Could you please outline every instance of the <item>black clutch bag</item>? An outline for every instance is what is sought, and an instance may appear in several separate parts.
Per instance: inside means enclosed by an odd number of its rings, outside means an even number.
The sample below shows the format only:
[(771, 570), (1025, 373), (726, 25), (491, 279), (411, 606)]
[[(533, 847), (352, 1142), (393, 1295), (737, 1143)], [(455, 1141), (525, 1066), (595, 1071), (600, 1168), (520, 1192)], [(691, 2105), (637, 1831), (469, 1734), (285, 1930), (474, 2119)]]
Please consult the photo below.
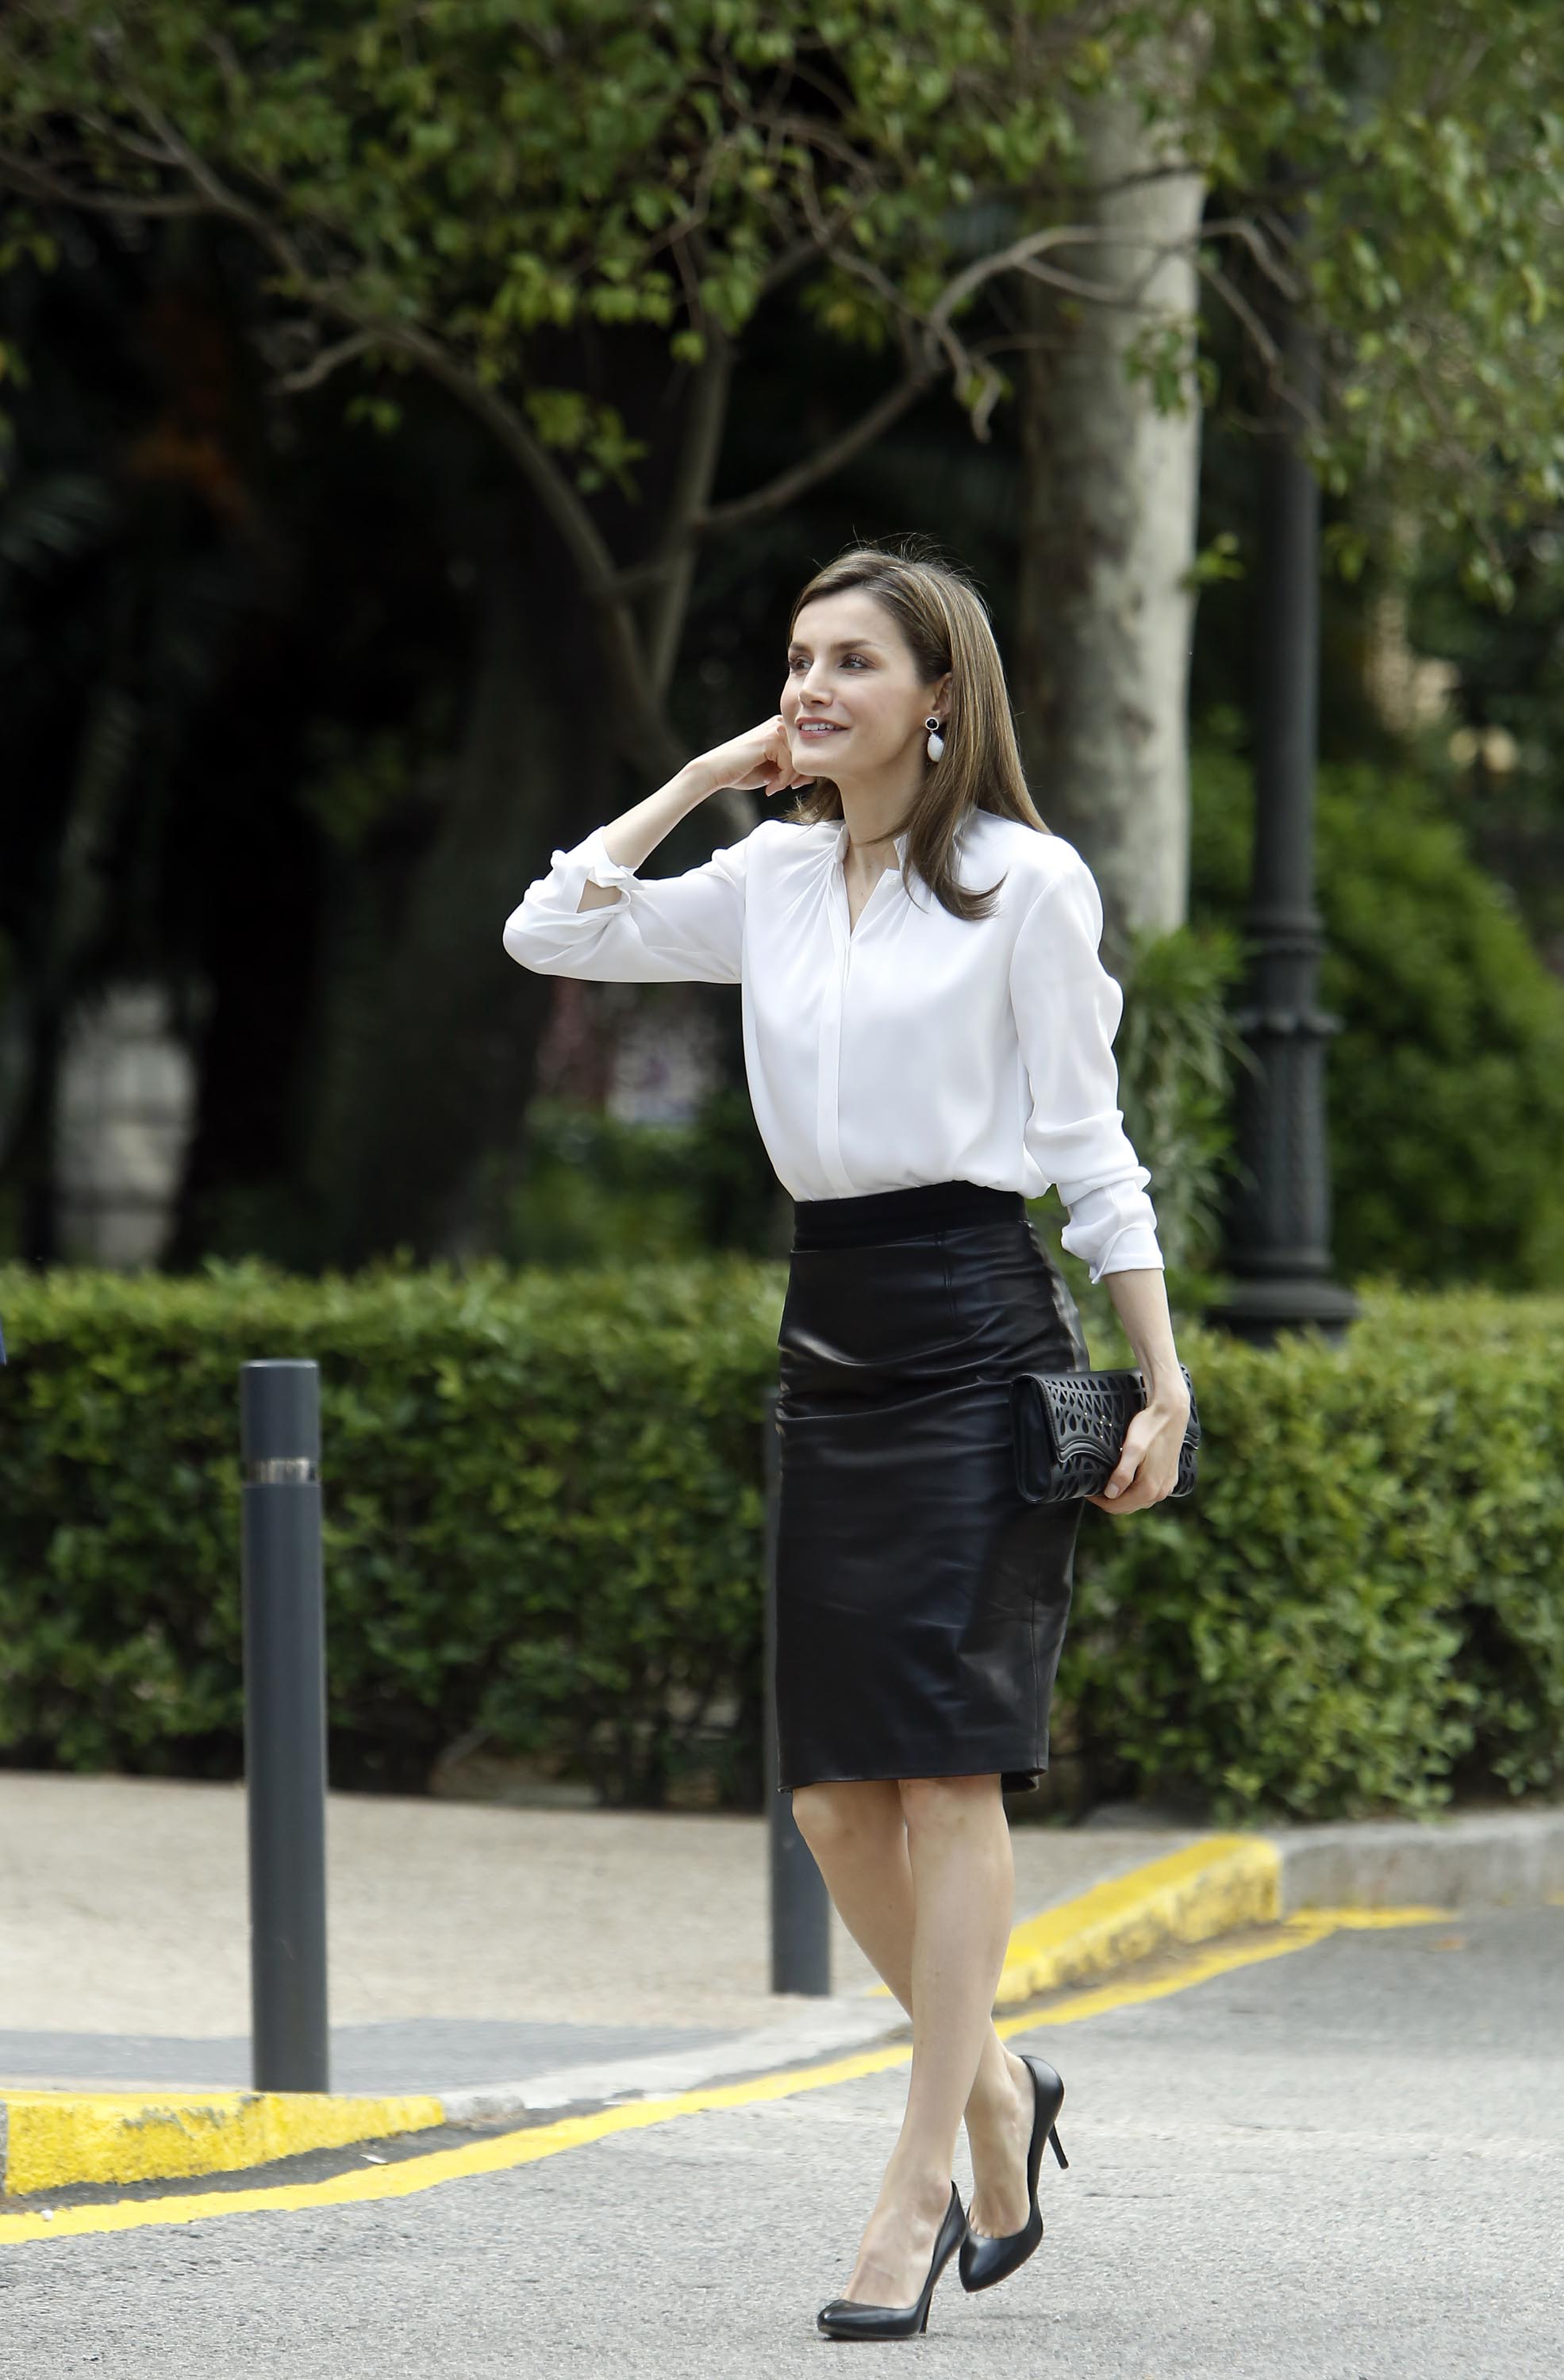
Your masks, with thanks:
[[(1102, 1492), (1118, 1463), (1129, 1421), (1145, 1404), (1145, 1389), (1139, 1368), (1099, 1371), (1020, 1374), (1009, 1384), (1017, 1490), (1027, 1503), (1054, 1503)], [(1195, 1485), (1200, 1427), (1189, 1369), (1179, 1366), (1190, 1395), (1190, 1410), (1171, 1497), (1188, 1496)]]

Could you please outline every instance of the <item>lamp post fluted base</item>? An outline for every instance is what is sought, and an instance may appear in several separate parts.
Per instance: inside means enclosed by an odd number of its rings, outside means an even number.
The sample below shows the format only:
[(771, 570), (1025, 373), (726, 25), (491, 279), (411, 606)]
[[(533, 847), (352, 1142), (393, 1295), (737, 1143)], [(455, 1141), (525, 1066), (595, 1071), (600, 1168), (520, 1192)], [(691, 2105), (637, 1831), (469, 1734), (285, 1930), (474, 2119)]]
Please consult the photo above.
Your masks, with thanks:
[(1268, 1274), (1239, 1279), (1228, 1276), (1226, 1294), (1204, 1307), (1202, 1320), (1253, 1344), (1271, 1345), (1282, 1332), (1316, 1329), (1326, 1338), (1338, 1342), (1361, 1311), (1361, 1304), (1350, 1289), (1331, 1278), (1297, 1272)]

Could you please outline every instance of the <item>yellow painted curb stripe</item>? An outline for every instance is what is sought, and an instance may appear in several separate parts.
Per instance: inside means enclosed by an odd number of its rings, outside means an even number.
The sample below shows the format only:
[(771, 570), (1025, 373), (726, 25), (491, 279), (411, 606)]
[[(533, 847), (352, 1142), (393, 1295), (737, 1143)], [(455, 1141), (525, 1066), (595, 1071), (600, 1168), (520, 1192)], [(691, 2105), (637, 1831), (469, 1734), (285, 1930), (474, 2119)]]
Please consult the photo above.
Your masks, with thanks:
[[(855, 2080), (910, 2062), (913, 2046), (907, 2042), (853, 2054), (809, 2068), (787, 2070), (624, 2105), (373, 2168), (323, 2180), (58, 2209), (54, 2213), (0, 2214), (0, 2244), (181, 2224), (266, 2211), (278, 2213), (405, 2197), (446, 2182), (518, 2168), (608, 2136), (661, 2124), (702, 2111), (750, 2106)], [(1400, 1911), (1314, 1911), (1284, 1920), (1265, 1942), (1213, 1947), (1166, 1977), (1109, 1983), (1045, 2010), (998, 2020), (1000, 2036), (1083, 2022), (1111, 2010), (1173, 1995), (1221, 1973), (1301, 1950), (1338, 1930), (1357, 1925), (1387, 1926), (1443, 1921), (1450, 1911), (1411, 1907)]]
[[(1280, 1856), (1275, 1842), (1257, 1835), (1216, 1835), (1095, 1886), (1013, 1928), (996, 1997), (997, 2005), (1020, 2001), (1126, 1966), (1172, 1943), (1193, 1944), (1249, 1925), (1273, 1922), (1280, 1913)], [(888, 1985), (873, 1985), (865, 1997), (888, 1997)]]
[(1083, 1978), (1126, 1966), (1171, 1943), (1194, 1944), (1248, 1925), (1271, 1923), (1280, 1914), (1280, 1855), (1273, 1841), (1254, 1836), (1213, 1836), (1097, 1887), (1020, 1925), (1012, 1934), (996, 1997), (1001, 2003), (1028, 1998)]
[(440, 2099), (422, 2095), (361, 2097), (326, 2094), (230, 2092), (92, 2093), (6, 2089), (0, 2099), (0, 2188), (13, 2196), (79, 2182), (132, 2181), (244, 2169), (302, 2151), (436, 2126), (446, 2119)]

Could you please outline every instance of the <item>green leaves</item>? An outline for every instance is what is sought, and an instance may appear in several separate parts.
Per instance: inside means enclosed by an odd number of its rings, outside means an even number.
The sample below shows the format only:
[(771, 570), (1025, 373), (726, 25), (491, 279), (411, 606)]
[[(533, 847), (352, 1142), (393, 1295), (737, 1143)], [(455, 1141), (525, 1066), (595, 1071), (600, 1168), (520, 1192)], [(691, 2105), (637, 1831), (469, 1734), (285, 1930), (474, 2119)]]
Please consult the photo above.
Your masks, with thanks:
[(525, 409), (544, 443), (554, 449), (578, 454), (584, 458), (577, 475), (578, 485), (593, 489), (611, 477), (628, 495), (634, 494), (628, 466), (646, 454), (646, 444), (629, 435), (619, 411), (609, 404), (595, 404), (577, 391), (567, 389), (539, 389), (528, 392)]
[[(58, 127), (78, 126), (80, 154), (63, 159), (67, 178), (87, 191), (198, 193), (266, 237), (282, 233), (305, 269), (282, 268), (291, 297), (342, 319), (411, 322), (466, 358), (487, 386), (529, 382), (534, 334), (583, 322), (664, 330), (675, 360), (693, 360), (709, 319), (736, 338), (755, 312), (778, 258), (838, 239), (874, 263), (880, 280), (823, 309), (861, 344), (884, 345), (896, 321), (896, 285), (914, 271), (929, 281), (948, 232), (945, 212), (993, 176), (1037, 170), (1064, 119), (1019, 84), (996, 114), (993, 101), (1021, 33), (979, 0), (933, 0), (913, 18), (888, 0), (857, 0), (820, 15), (798, 0), (562, 0), (523, 11), (485, 0), (442, 0), (413, 14), (385, 0), (366, 10), (230, 8), (217, 38), (195, 0), (113, 0), (94, 16), (105, 42), (24, 0), (0, 32), (0, 137), (14, 154), (61, 153)], [(180, 148), (161, 169), (147, 157), (147, 109), (172, 127)], [(1045, 27), (1059, 11), (1043, 5), (1024, 13)]]
[(364, 420), (381, 435), (392, 435), (401, 424), (402, 407), (393, 400), (360, 391), (352, 395), (344, 406), (344, 419), (349, 422)]
[[(1448, 1798), (1454, 1768), (1475, 1758), (1516, 1789), (1564, 1778), (1564, 1636), (1558, 1587), (1564, 1513), (1555, 1459), (1538, 1453), (1538, 1424), (1551, 1441), (1560, 1401), (1546, 1347), (1558, 1301), (1517, 1302), (1463, 1291), (1435, 1298), (1359, 1283), (1366, 1311), (1339, 1349), (1301, 1334), (1260, 1352), (1182, 1323), (1179, 1348), (1196, 1380), (1203, 1425), (1202, 1483), (1183, 1515), (1142, 1536), (1090, 1511), (1083, 1519), (1076, 1608), (1059, 1676), (1097, 1771), (1155, 1787), (1199, 1788), (1219, 1823), (1258, 1815), (1326, 1816), (1435, 1809)], [(1533, 1418), (1526, 1436), (1509, 1422), (1523, 1412)]]
[(1191, 133), (1223, 214), (1245, 210), (1282, 161), (1294, 171), (1301, 231), (1288, 259), (1326, 337), (1326, 421), (1309, 449), (1323, 483), (1334, 492), (1372, 480), (1383, 504), (1424, 516), (1468, 545), (1467, 584), (1503, 601), (1509, 591), (1497, 558), (1497, 531), (1511, 507), (1546, 509), (1557, 503), (1556, 395), (1564, 352), (1551, 294), (1558, 286), (1557, 231), (1564, 203), (1564, 59), (1552, 0), (1446, 0), (1427, 9), (1384, 11), (1365, 6), (1261, 9), (1254, 0), (1229, 0), (1215, 13), (1216, 39)]
[[(764, 1533), (763, 1425), (786, 1269), (731, 1257), (555, 1272), (382, 1265), (350, 1279), (295, 1280), (264, 1264), (209, 1262), (196, 1280), (7, 1268), (0, 1275), (12, 1425), (0, 1445), (0, 1742), (25, 1764), (234, 1776), (242, 1765), (237, 1366), (258, 1352), (312, 1354), (321, 1363), (330, 1734), (333, 1781), (420, 1791), (438, 1753), (476, 1728), (507, 1751), (593, 1778), (606, 1801), (655, 1802), (704, 1777), (735, 1806), (759, 1800)], [(1298, 1335), (1267, 1351), (1178, 1321), (1204, 1424), (1195, 1498), (1122, 1521), (1085, 1512), (1056, 1732), (1082, 1742), (1099, 1778), (1195, 1789), (1221, 1817), (1435, 1809), (1471, 1762), (1518, 1791), (1564, 1780), (1564, 1378), (1556, 1358), (1559, 1299), (1416, 1293), (1366, 1283), (1363, 1317), (1340, 1348)]]
[[(217, 33), (202, 0), (104, 0), (87, 16), (20, 0), (0, 20), (0, 154), (37, 162), (92, 196), (201, 195), (270, 248), (271, 284), (327, 322), (413, 324), (483, 388), (513, 395), (562, 375), (548, 334), (656, 330), (679, 365), (703, 355), (712, 324), (736, 342), (782, 276), (830, 334), (869, 353), (891, 353), (971, 252), (972, 215), (1008, 205), (1020, 228), (1068, 214), (1091, 162), (1079, 111), (1097, 100), (1129, 103), (1211, 189), (1211, 216), (1244, 226), (1240, 241), (1202, 245), (1235, 273), (1263, 249), (1299, 283), (1327, 339), (1326, 416), (1309, 450), (1326, 486), (1340, 492), (1361, 479), (1485, 546), (1485, 527), (1509, 507), (1558, 502), (1557, 230), (1564, 206), (1564, 73), (1554, 0), (1453, 0), (1392, 12), (1368, 0), (1220, 0), (1082, 11), (1067, 1), (838, 0), (823, 10), (801, 0), (431, 0), (422, 7), (230, 6)], [(1142, 362), (1160, 405), (1216, 395), (1204, 361), (1151, 337)], [(0, 259), (48, 239), (49, 205), (21, 185)], [(633, 455), (603, 450), (580, 483), (632, 486)], [(980, 435), (999, 389), (957, 391)], [(1471, 577), (1505, 593), (1490, 534)], [(148, 155), (152, 123), (173, 128), (168, 163)], [(1301, 218), (1295, 243), (1281, 237), (1277, 206), (1290, 198)], [(1168, 44), (1189, 41), (1194, 67), (1170, 75)], [(1269, 273), (1255, 266), (1244, 302), (1265, 296)]]

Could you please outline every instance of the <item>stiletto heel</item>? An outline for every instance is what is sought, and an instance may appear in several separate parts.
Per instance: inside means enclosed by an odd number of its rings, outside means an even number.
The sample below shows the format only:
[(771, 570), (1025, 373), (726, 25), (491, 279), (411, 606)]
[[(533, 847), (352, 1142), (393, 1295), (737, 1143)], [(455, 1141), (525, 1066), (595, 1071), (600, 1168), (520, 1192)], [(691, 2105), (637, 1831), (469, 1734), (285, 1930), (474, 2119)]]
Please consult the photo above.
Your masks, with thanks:
[(929, 2273), (918, 2298), (904, 2307), (885, 2307), (843, 2298), (831, 2301), (817, 2313), (817, 2328), (831, 2338), (874, 2339), (913, 2336), (926, 2331), (933, 2289), (946, 2264), (966, 2239), (966, 2219), (956, 2183), (952, 2180), (950, 2202), (935, 2240)]
[(971, 2292), (996, 2284), (1025, 2262), (1042, 2240), (1044, 2227), (1037, 2199), (1037, 2184), (1044, 2143), (1047, 2138), (1061, 2168), (1068, 2164), (1057, 2135), (1056, 2119), (1063, 2103), (1064, 2086), (1056, 2070), (1045, 2061), (1020, 2053), (1032, 2077), (1034, 2110), (1028, 2149), (1026, 2172), (1030, 2204), (1027, 2221), (1019, 2231), (997, 2237), (981, 2237), (968, 2230), (960, 2243), (959, 2274), (963, 2288)]

